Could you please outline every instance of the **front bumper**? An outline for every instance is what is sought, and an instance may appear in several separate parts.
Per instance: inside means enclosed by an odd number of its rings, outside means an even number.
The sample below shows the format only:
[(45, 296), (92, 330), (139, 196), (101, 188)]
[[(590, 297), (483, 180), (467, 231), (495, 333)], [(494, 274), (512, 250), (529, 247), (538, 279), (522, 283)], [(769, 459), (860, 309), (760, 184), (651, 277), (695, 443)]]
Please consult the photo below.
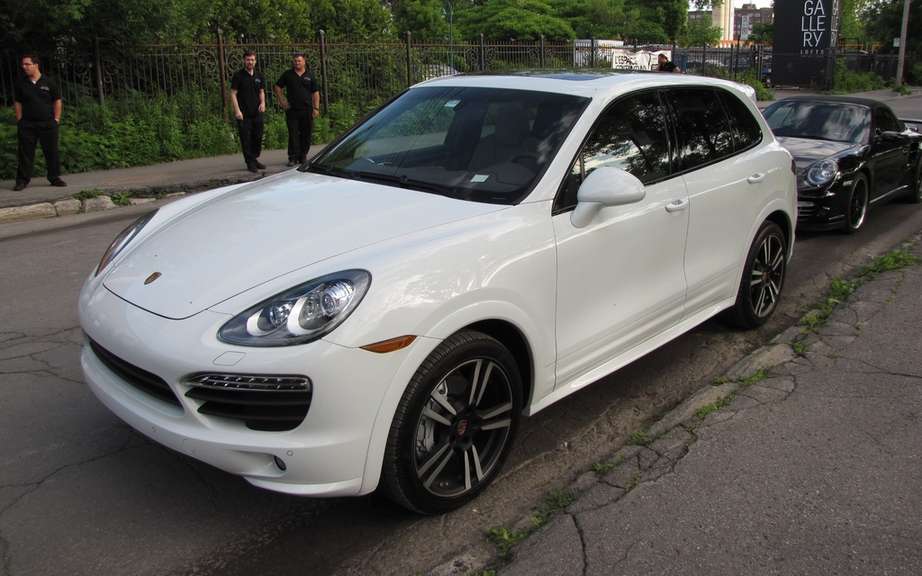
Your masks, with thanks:
[[(315, 496), (356, 495), (363, 491), (363, 476), (374, 423), (386, 391), (410, 348), (383, 355), (321, 341), (299, 346), (280, 348), (249, 348), (222, 344), (214, 336), (229, 316), (206, 310), (186, 320), (170, 320), (139, 309), (100, 286), (81, 295), (80, 310), (81, 324), (88, 337), (119, 358), (164, 380), (178, 399), (176, 406), (129, 384), (124, 377), (103, 363), (87, 343), (82, 350), (81, 363), (87, 383), (96, 396), (126, 423), (157, 442), (226, 471), (241, 476), (254, 485), (281, 492)], [(250, 430), (240, 421), (198, 413), (201, 402), (185, 396), (191, 387), (185, 377), (202, 371), (244, 374), (302, 374), (312, 379), (313, 391), (309, 410), (303, 422), (292, 430), (280, 432)], [(284, 471), (276, 462), (276, 457), (284, 463)]]
[(842, 228), (845, 222), (848, 208), (848, 194), (852, 184), (851, 178), (838, 178), (830, 185), (819, 188), (798, 187), (798, 219), (797, 226), (798, 230), (811, 230), (815, 231), (837, 229)]

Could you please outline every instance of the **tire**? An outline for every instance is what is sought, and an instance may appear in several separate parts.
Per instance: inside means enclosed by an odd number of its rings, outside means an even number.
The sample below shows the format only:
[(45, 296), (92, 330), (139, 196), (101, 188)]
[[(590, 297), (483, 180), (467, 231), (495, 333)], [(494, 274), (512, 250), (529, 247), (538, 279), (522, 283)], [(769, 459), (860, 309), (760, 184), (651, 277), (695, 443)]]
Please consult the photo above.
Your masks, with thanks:
[(906, 198), (907, 202), (915, 204), (922, 203), (922, 157), (917, 162), (913, 180), (910, 184), (910, 193)]
[(846, 217), (843, 223), (842, 231), (848, 234), (853, 234), (859, 231), (865, 222), (869, 204), (869, 189), (867, 177), (859, 173), (855, 177), (847, 198), (846, 209)]
[(748, 329), (755, 328), (765, 323), (777, 307), (778, 298), (783, 287), (786, 271), (788, 248), (784, 234), (780, 226), (772, 221), (765, 221), (757, 233), (748, 253), (735, 304), (726, 312), (725, 317), (730, 323), (740, 328)]
[(522, 409), (522, 381), (516, 361), (506, 347), (490, 336), (476, 331), (463, 331), (453, 335), (440, 344), (421, 365), (409, 383), (397, 408), (389, 433), (382, 469), (382, 491), (395, 502), (413, 511), (424, 514), (438, 514), (457, 508), (472, 500), (497, 476), (509, 452), (517, 430)]

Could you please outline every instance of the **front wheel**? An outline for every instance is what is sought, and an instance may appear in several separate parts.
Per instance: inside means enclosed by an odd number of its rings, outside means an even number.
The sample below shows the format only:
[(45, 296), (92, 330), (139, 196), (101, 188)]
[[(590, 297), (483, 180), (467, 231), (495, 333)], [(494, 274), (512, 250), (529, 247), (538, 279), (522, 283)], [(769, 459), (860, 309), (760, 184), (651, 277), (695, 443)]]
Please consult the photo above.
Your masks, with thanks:
[(843, 231), (848, 234), (856, 233), (863, 225), (865, 221), (869, 203), (869, 188), (867, 178), (862, 174), (856, 174), (853, 184), (848, 196), (846, 218), (843, 224)]
[(764, 324), (776, 308), (785, 277), (788, 248), (784, 233), (779, 225), (769, 220), (762, 224), (749, 251), (738, 291), (736, 302), (732, 308), (727, 311), (726, 318), (735, 325), (741, 328), (754, 328)]
[(508, 349), (495, 339), (481, 332), (463, 331), (448, 338), (424, 361), (410, 382), (399, 404), (390, 429), (382, 470), (382, 488), (392, 500), (411, 510), (426, 514), (444, 513), (470, 501), (496, 477), (508, 453), (517, 429), (522, 408), (522, 383), (517, 364)]

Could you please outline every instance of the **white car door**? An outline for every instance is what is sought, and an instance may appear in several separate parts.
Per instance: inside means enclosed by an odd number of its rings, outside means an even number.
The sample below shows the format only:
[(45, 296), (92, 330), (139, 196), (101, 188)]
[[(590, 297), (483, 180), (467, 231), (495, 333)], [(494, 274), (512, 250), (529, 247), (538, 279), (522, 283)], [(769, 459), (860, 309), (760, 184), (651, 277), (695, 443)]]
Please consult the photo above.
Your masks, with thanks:
[(748, 108), (735, 96), (718, 88), (673, 88), (667, 92), (675, 114), (678, 145), (677, 163), (687, 186), (690, 207), (688, 237), (686, 251), (686, 274), (687, 284), (686, 315), (690, 316), (735, 297), (739, 286), (742, 263), (749, 248), (753, 224), (769, 196), (778, 171), (777, 163), (763, 152), (758, 143), (762, 140), (761, 130)]
[[(684, 253), (688, 219), (688, 201), (682, 177), (670, 178), (669, 148), (664, 109), (658, 92), (648, 91), (620, 98), (603, 113), (584, 144), (556, 201), (553, 220), (557, 243), (557, 387), (567, 383), (679, 322), (682, 318), (685, 294)], [(586, 227), (575, 227), (570, 220), (580, 183), (594, 169), (603, 166), (622, 168), (645, 183), (645, 199), (633, 204), (602, 208)]]

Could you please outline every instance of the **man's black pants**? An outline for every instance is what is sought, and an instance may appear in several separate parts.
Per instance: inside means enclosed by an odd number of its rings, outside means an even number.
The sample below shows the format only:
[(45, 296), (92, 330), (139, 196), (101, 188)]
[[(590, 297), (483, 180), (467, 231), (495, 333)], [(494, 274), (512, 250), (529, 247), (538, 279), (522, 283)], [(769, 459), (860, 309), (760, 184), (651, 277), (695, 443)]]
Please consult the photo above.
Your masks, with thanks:
[(59, 131), (57, 122), (53, 120), (43, 121), (35, 121), (21, 120), (18, 124), (18, 144), (17, 157), (18, 163), (16, 181), (20, 183), (28, 183), (31, 179), (33, 173), (36, 144), (41, 144), (47, 167), (47, 179), (52, 182), (60, 177), (60, 166), (58, 142)]
[(288, 141), (288, 157), (290, 161), (301, 163), (305, 161), (310, 146), (311, 140), (313, 120), (311, 110), (292, 110), (290, 109), (286, 111), (286, 118), (289, 138)]
[(256, 161), (261, 153), (264, 125), (263, 114), (253, 117), (245, 117), (241, 120), (237, 120), (237, 125), (242, 151), (247, 167), (254, 166)]

